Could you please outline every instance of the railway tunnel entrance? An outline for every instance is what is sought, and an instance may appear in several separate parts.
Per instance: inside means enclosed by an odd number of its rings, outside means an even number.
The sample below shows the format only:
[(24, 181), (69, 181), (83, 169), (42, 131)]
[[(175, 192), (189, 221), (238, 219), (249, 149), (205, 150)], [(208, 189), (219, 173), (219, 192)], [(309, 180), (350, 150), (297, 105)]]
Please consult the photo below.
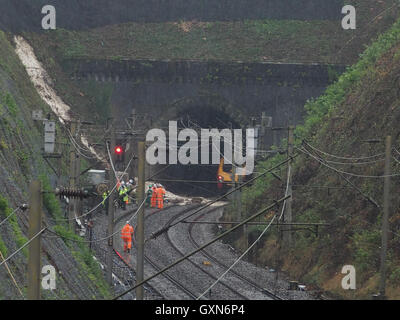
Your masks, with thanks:
[[(181, 99), (173, 103), (170, 107), (176, 110), (178, 130), (192, 129), (199, 133), (201, 129), (218, 129), (219, 131), (225, 129), (240, 129), (242, 120), (245, 116), (234, 106), (221, 96), (203, 94), (197, 97)], [(151, 171), (161, 171), (161, 173), (154, 177), (154, 180), (162, 184), (169, 190), (174, 193), (187, 196), (202, 196), (207, 197), (214, 196), (221, 191), (217, 186), (217, 176), (218, 164), (212, 164), (211, 154), (209, 164), (178, 164), (162, 166), (154, 166)], [(201, 142), (201, 134), (196, 142), (196, 146), (200, 156)], [(177, 143), (178, 148), (185, 144), (184, 140)], [(225, 145), (221, 142), (221, 152), (223, 155)]]
[[(179, 128), (194, 127), (223, 129), (230, 128), (245, 128), (249, 123), (251, 118), (261, 118), (262, 113), (271, 118), (273, 127), (282, 127), (302, 123), (305, 114), (304, 105), (308, 100), (320, 96), (326, 88), (346, 67), (338, 65), (263, 63), (251, 62), (220, 62), (152, 60), (116, 60), (70, 59), (63, 62), (64, 71), (69, 75), (71, 80), (77, 83), (86, 95), (85, 87), (95, 87), (97, 92), (110, 91), (112, 96), (110, 106), (122, 118), (129, 116), (133, 108), (142, 117), (139, 124), (146, 130), (153, 128), (167, 127), (170, 120), (178, 120)], [(165, 170), (156, 177), (172, 191), (189, 195), (209, 196), (216, 193), (217, 166), (197, 165), (174, 165), (164, 169), (163, 166), (153, 166), (150, 176), (161, 169)], [(274, 144), (278, 145), (285, 136), (285, 131), (275, 138)], [(201, 181), (214, 181), (207, 184)]]

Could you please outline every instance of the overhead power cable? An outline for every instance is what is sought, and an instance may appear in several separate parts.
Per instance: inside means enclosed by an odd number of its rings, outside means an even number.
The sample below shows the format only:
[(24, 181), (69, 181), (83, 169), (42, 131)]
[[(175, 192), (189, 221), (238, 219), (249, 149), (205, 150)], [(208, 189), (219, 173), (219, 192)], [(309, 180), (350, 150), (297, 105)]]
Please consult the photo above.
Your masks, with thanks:
[(115, 169), (112, 157), (110, 151), (108, 143), (106, 144), (107, 146), (107, 150), (110, 162), (110, 164), (114, 174), (117, 181), (119, 180), (119, 178)]
[(328, 160), (324, 160), (328, 163), (342, 165), (352, 165), (350, 166), (365, 165), (380, 162), (386, 161), (385, 160), (383, 157), (382, 159), (378, 159), (369, 161), (361, 162), (343, 162)]
[[(20, 288), (16, 280), (7, 263), (5, 263), (5, 266), (11, 278), (14, 285), (22, 297), (24, 300), (25, 298), (25, 297)], [(0, 256), (1, 260), (5, 260), (4, 259), (2, 252), (0, 250)]]
[(2, 262), (0, 263), (0, 267), (4, 264), (5, 264), (13, 257), (24, 248), (27, 246), (36, 238), (46, 230), (48, 229), (46, 227), (44, 228), (36, 234), (30, 239), (22, 246), (9, 256)]
[[(270, 227), (276, 218), (277, 217), (275, 214), (274, 216), (270, 221), (268, 225), (267, 225), (259, 236), (245, 251), (241, 256), (237, 258), (231, 266), (210, 286), (195, 300), (199, 300), (201, 298), (210, 290), (223, 279), (226, 274), (248, 253), (263, 236)], [(285, 197), (287, 197), (288, 196), (291, 171), (291, 167), (289, 165), (287, 176), (287, 181), (286, 186)], [(282, 218), (285, 210), (286, 200), (284, 200), (282, 207), (281, 214), (278, 219), (278, 222)]]
[[(109, 239), (115, 235), (116, 234), (120, 232), (119, 230), (106, 237), (94, 240), (87, 240), (81, 239), (83, 240), (78, 240), (60, 235), (56, 232), (52, 230), (48, 229), (47, 231), (58, 236), (59, 237), (65, 240), (66, 240), (78, 243), (95, 243), (104, 241)], [(134, 217), (136, 217), (137, 214), (141, 208), (144, 204), (146, 200), (147, 199), (144, 199), (134, 214), (129, 218), (128, 222), (131, 222)]]
[(91, 156), (85, 155), (82, 150), (86, 151), (84, 152), (89, 152), (92, 154), (92, 151), (89, 149), (86, 150), (79, 146), (79, 145), (68, 130), (67, 132), (69, 137), (69, 139), (72, 145), (78, 154), (82, 156), (87, 159), (97, 159), (97, 157), (92, 155)]
[[(311, 145), (307, 142), (307, 146), (308, 146), (312, 149), (327, 156), (339, 159), (346, 160), (362, 160), (375, 158), (381, 156), (386, 154), (384, 153), (380, 153), (373, 155), (369, 156), (355, 157), (347, 157), (335, 155), (328, 153), (315, 147)], [(328, 162), (327, 159), (326, 161)]]
[(292, 156), (276, 165), (244, 183), (238, 187), (233, 189), (230, 191), (221, 196), (216, 199), (209, 202), (200, 208), (196, 210), (192, 213), (161, 229), (152, 234), (150, 238), (145, 241), (147, 241), (153, 239), (154, 239), (163, 233), (167, 231), (172, 227), (178, 224), (201, 211), (213, 204), (225, 198), (225, 197), (242, 188), (270, 172), (283, 165), (294, 159), (294, 158), (298, 156), (298, 154), (296, 154)]
[[(103, 201), (108, 199), (110, 197), (111, 193), (113, 193), (117, 187), (118, 183), (114, 185), (114, 186), (107, 196), (106, 198), (105, 198), (94, 207), (90, 210), (84, 214), (79, 216), (80, 217), (72, 218), (56, 218), (58, 219), (50, 218), (52, 221), (73, 221), (77, 219), (75, 218), (81, 218), (90, 214), (96, 210), (97, 208), (101, 206)], [(133, 155), (123, 173), (124, 174), (125, 174), (130, 165), (132, 160), (133, 160), (134, 156)]]
[(394, 159), (396, 163), (400, 164), (400, 162), (396, 157), (392, 156), (393, 160)]
[(216, 279), (214, 283), (210, 286), (198, 297), (195, 299), (198, 300), (200, 299), (217, 284), (221, 281), (228, 272), (232, 270), (232, 269), (254, 246), (263, 236), (272, 224), (273, 222), (276, 218), (276, 216), (274, 216), (266, 227), (259, 236), (247, 249), (241, 256), (237, 258), (234, 262), (221, 276)]
[(212, 240), (211, 240), (205, 244), (191, 252), (185, 255), (168, 266), (165, 267), (151, 276), (138, 283), (134, 286), (119, 295), (113, 299), (116, 300), (123, 296), (152, 279), (163, 273), (178, 264), (187, 259), (196, 253), (201, 251), (210, 245), (216, 242), (224, 237), (228, 234), (236, 230), (245, 224), (256, 218), (262, 214), (278, 205), (282, 202), (289, 198), (291, 196), (287, 196), (276, 201), (271, 205), (261, 210), (230, 229), (226, 231)]
[[(328, 165), (326, 159), (323, 159), (319, 157), (317, 157), (311, 154), (307, 151), (303, 151), (305, 150), (303, 149), (296, 148), (302, 152), (307, 154), (315, 159), (325, 166), (333, 170), (346, 175), (362, 178), (378, 178), (393, 177), (400, 176), (400, 173), (393, 174), (389, 175), (382, 175), (378, 176), (374, 175), (365, 175), (357, 174), (349, 172), (344, 171)], [(307, 146), (309, 146), (308, 142), (307, 144), (306, 142)]]
[(2, 225), (17, 212), (20, 208), (21, 207), (18, 207), (12, 211), (5, 219), (0, 222), (0, 226)]
[(346, 177), (339, 171), (336, 169), (327, 165), (324, 161), (324, 160), (313, 155), (305, 149), (303, 148), (294, 147), (298, 150), (311, 157), (323, 165), (334, 171), (343, 179), (349, 184), (366, 199), (375, 206), (375, 207), (380, 208), (379, 204), (373, 199), (369, 196), (367, 195), (359, 188)]
[(87, 152), (91, 152), (91, 150), (85, 146), (85, 148), (81, 146), (80, 145), (73, 136), (70, 130), (68, 129), (67, 128), (67, 132), (71, 141), (72, 142), (73, 142), (76, 147), (81, 150)]

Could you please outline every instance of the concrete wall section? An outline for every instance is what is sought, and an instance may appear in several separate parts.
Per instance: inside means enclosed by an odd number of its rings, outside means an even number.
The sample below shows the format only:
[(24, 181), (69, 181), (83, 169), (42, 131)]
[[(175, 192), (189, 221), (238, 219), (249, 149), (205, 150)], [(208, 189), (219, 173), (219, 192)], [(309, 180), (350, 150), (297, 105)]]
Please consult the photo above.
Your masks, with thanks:
[(152, 83), (188, 83), (230, 85), (234, 84), (247, 85), (302, 86), (308, 84), (316, 84), (324, 86), (330, 82), (335, 73), (340, 73), (346, 70), (344, 66), (312, 64), (253, 63), (231, 62), (174, 61), (132, 60), (112, 60), (75, 59), (63, 61), (63, 69), (74, 79), (80, 80), (85, 79), (105, 82), (110, 81), (118, 82), (125, 81)]

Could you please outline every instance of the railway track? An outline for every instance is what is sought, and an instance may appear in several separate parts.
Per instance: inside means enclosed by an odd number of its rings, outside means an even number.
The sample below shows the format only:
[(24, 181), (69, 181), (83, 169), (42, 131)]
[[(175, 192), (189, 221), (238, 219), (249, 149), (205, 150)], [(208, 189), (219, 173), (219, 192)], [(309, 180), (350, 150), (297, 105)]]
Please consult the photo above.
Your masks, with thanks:
[[(185, 293), (189, 298), (193, 299), (197, 299), (197, 293), (193, 292), (192, 290), (188, 288), (176, 279), (167, 273), (163, 273), (163, 277), (167, 279), (176, 287), (181, 291)], [(144, 257), (145, 261), (156, 271), (160, 271), (163, 267), (156, 262), (152, 258), (145, 254)], [(145, 216), (145, 222), (149, 218), (161, 212), (165, 213), (167, 211), (177, 207), (177, 205), (171, 205), (162, 210), (156, 210), (152, 212)], [(119, 252), (114, 249), (114, 250), (121, 260), (135, 272), (134, 268), (125, 260)], [(181, 211), (179, 214), (184, 214), (200, 206), (192, 206), (189, 208), (187, 208)], [(133, 212), (129, 212), (119, 217), (116, 221), (120, 221)], [(165, 297), (158, 289), (151, 286), (152, 289), (157, 292), (160, 296)], [(136, 229), (136, 223), (133, 229)]]
[[(256, 283), (247, 277), (244, 276), (235, 271), (231, 270), (230, 274), (234, 276), (241, 281), (252, 287), (256, 290), (270, 299), (275, 300), (283, 300), (279, 296), (275, 295), (272, 291), (261, 287)], [(188, 297), (191, 299), (197, 299), (199, 293), (190, 288), (174, 277), (165, 272), (162, 276), (170, 282)], [(165, 224), (164, 227), (171, 225), (176, 220), (186, 213), (195, 210), (202, 205), (192, 205), (187, 207), (171, 217)], [(219, 285), (223, 286), (236, 296), (239, 299), (248, 300), (249, 298), (241, 293), (225, 281), (220, 281)], [(229, 266), (205, 250), (202, 250), (201, 253), (210, 260), (220, 267), (226, 270)], [(196, 263), (190, 259), (186, 260), (202, 273), (205, 274), (214, 281), (218, 278), (209, 271), (204, 269), (204, 266)], [(166, 266), (161, 266), (155, 259), (146, 254), (144, 257), (146, 263), (147, 263), (157, 272)], [(168, 231), (164, 236), (170, 247), (180, 256), (184, 256), (186, 254), (175, 245)], [(145, 221), (157, 214), (162, 212), (164, 213), (174, 208), (178, 207), (178, 205), (172, 205), (160, 210), (156, 210), (150, 213), (145, 216)], [(191, 223), (188, 230), (189, 235), (189, 239), (191, 243), (195, 248), (199, 248), (199, 244), (194, 238), (193, 233), (194, 223)], [(207, 214), (221, 208), (214, 208), (207, 211), (203, 214), (197, 217), (195, 221), (199, 220)], [(134, 268), (115, 250), (120, 259), (135, 272)], [(162, 297), (166, 298), (158, 289), (153, 286), (148, 284), (149, 288), (150, 287)], [(120, 221), (133, 212), (130, 211), (117, 219), (117, 221)], [(136, 230), (136, 225), (134, 227)]]
[[(186, 260), (191, 264), (197, 269), (206, 274), (215, 281), (218, 279), (215, 275), (201, 267), (202, 266), (195, 263), (195, 262), (190, 259)], [(230, 285), (225, 282), (220, 282), (221, 285), (225, 287), (239, 297), (244, 300), (248, 300), (248, 298)], [(185, 253), (180, 250), (173, 242), (170, 236), (169, 235), (169, 231), (165, 233), (165, 237), (170, 246), (181, 256), (185, 256)], [(178, 214), (174, 216), (166, 223), (164, 227), (169, 227), (177, 218), (181, 217), (182, 213), (178, 213)], [(218, 208), (213, 208), (215, 209), (208, 210), (205, 214), (209, 213), (215, 210), (220, 209)], [(194, 209), (189, 210), (190, 211)]]
[[(260, 287), (257, 283), (245, 276), (233, 270), (230, 270), (230, 274), (232, 274), (246, 283), (253, 287), (257, 290), (266, 295), (273, 300), (282, 300), (282, 298), (278, 296), (269, 289)], [(205, 249), (200, 252), (205, 256), (211, 261), (219, 265), (224, 269), (228, 269), (230, 267), (217, 258), (211, 254)], [(200, 248), (200, 244), (195, 240), (193, 234), (193, 229), (196, 223), (191, 223), (189, 226), (189, 240), (196, 248)], [(202, 214), (195, 218), (194, 221), (198, 221), (202, 219), (206, 214)]]

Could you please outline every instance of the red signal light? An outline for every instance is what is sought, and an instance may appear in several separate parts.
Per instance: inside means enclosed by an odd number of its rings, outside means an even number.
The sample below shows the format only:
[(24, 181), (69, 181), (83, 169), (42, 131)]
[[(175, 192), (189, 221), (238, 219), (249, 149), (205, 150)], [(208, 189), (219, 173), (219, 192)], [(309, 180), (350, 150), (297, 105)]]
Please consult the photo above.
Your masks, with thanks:
[(123, 148), (120, 146), (116, 146), (115, 149), (115, 154), (120, 155), (123, 153)]

